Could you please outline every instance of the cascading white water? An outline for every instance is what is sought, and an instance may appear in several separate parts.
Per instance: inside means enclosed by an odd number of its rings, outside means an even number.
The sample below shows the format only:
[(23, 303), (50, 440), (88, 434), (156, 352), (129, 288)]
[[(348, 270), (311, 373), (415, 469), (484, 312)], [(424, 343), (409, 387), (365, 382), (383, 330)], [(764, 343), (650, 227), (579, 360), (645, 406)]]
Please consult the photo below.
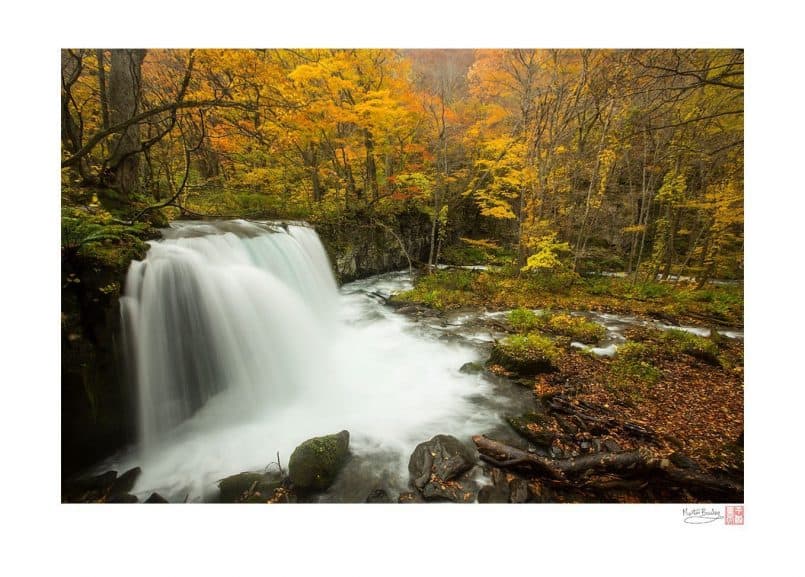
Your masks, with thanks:
[(215, 493), (215, 481), (234, 473), (263, 468), (280, 453), (284, 466), (294, 447), (307, 438), (349, 429), (352, 451), (368, 479), (355, 480), (354, 496), (333, 499), (361, 499), (376, 478), (403, 489), (407, 482), (405, 464), (415, 445), (440, 432), (468, 437), (498, 423), (499, 396), (484, 376), (461, 374), (458, 370), (465, 362), (479, 360), (479, 351), (465, 344), (447, 343), (368, 296), (373, 291), (400, 288), (411, 281), (395, 277), (360, 282), (339, 293), (325, 252), (315, 232), (307, 226), (261, 224), (239, 221), (212, 223), (174, 223), (163, 240), (152, 243), (145, 261), (132, 263), (121, 305), (133, 375), (138, 393), (139, 441), (137, 449), (104, 465), (122, 469), (139, 464), (143, 471), (134, 490), (144, 497), (156, 490), (165, 496), (201, 500)]
[(151, 450), (215, 396), (219, 405), (225, 405), (225, 413), (218, 415), (218, 426), (240, 422), (273, 407), (283, 406), (321, 376), (317, 370), (320, 365), (308, 361), (326, 355), (325, 339), (332, 337), (336, 285), (325, 254), (313, 229), (293, 225), (275, 232), (266, 226), (240, 221), (217, 225), (180, 223), (162, 242), (153, 242), (146, 261), (133, 263), (127, 279), (126, 295), (120, 300), (137, 383), (140, 443), (145, 451)]

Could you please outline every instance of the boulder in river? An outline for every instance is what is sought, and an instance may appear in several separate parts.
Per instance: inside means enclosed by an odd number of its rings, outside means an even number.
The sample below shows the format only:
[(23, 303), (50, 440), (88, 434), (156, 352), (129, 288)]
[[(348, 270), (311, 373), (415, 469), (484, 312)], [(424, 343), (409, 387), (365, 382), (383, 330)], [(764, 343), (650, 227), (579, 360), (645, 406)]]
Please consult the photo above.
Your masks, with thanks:
[(166, 499), (159, 494), (155, 492), (153, 492), (144, 503), (160, 504), (161, 503), (169, 503)]
[(218, 481), (220, 492), (220, 502), (227, 503), (234, 503), (250, 501), (265, 502), (271, 498), (275, 490), (281, 486), (282, 480), (279, 474), (273, 473), (249, 472), (243, 472)]
[(383, 489), (375, 489), (368, 495), (365, 501), (367, 503), (393, 503), (393, 502), (387, 491)]
[(335, 479), (336, 475), (348, 456), (349, 432), (345, 430), (339, 433), (310, 439), (304, 442), (295, 449), (289, 460), (289, 478), (295, 489), (301, 492), (325, 491)]
[(137, 503), (138, 501), (137, 497), (134, 495), (126, 493), (117, 493), (109, 496), (105, 501), (106, 503), (119, 504)]
[(490, 363), (501, 366), (508, 371), (524, 376), (531, 376), (557, 370), (556, 363), (562, 353), (560, 349), (549, 337), (536, 333), (525, 335), (513, 335), (495, 343), (490, 358)]
[(414, 486), (426, 500), (447, 500), (457, 502), (467, 502), (474, 501), (477, 487), (473, 481), (461, 477), (476, 464), (475, 453), (453, 436), (445, 435), (436, 435), (431, 440), (419, 444), (412, 453), (408, 467), (411, 480)]
[(62, 486), (62, 501), (67, 503), (86, 502), (96, 502), (101, 500), (110, 490), (117, 478), (117, 471), (107, 471), (105, 473), (95, 476), (76, 479), (64, 482)]
[(460, 367), (459, 372), (466, 374), (476, 374), (480, 373), (484, 370), (484, 366), (482, 364), (474, 362), (467, 362)]
[(114, 494), (123, 493), (129, 493), (134, 486), (137, 479), (141, 473), (141, 467), (135, 467), (130, 469), (117, 478), (111, 486), (110, 492)]

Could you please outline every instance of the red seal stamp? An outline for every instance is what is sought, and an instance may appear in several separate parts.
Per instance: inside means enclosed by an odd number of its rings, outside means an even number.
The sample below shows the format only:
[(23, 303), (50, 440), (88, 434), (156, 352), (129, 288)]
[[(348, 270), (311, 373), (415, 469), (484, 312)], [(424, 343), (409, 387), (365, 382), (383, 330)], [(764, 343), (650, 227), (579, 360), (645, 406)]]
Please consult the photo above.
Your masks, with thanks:
[(744, 505), (732, 506), (727, 505), (725, 508), (725, 525), (744, 525)]

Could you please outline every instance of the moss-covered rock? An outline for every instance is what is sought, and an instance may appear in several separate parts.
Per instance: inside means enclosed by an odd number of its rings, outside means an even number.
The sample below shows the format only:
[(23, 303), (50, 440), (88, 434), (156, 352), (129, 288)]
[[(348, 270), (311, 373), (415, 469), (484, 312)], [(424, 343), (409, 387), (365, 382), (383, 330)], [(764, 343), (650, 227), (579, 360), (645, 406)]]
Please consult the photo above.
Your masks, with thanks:
[(527, 335), (517, 335), (508, 337), (496, 343), (491, 353), (490, 362), (520, 375), (534, 375), (549, 372), (556, 370), (556, 364), (561, 356), (561, 351), (549, 337), (536, 333), (531, 333)]
[(282, 483), (281, 475), (275, 473), (243, 472), (218, 481), (220, 492), (219, 500), (223, 503), (254, 502), (266, 502), (273, 494), (275, 489), (279, 488)]
[(692, 334), (686, 331), (675, 329), (670, 329), (663, 333), (661, 340), (667, 347), (671, 353), (682, 353), (693, 357), (712, 365), (718, 365), (720, 362), (718, 345), (714, 340)]
[(310, 439), (298, 446), (291, 455), (289, 462), (289, 478), (295, 489), (302, 493), (307, 492), (324, 491), (332, 484), (339, 470), (346, 460), (348, 455), (349, 439), (349, 432), (345, 430), (339, 433)]
[(460, 367), (459, 372), (466, 374), (477, 374), (483, 372), (484, 368), (482, 364), (474, 362), (467, 362)]

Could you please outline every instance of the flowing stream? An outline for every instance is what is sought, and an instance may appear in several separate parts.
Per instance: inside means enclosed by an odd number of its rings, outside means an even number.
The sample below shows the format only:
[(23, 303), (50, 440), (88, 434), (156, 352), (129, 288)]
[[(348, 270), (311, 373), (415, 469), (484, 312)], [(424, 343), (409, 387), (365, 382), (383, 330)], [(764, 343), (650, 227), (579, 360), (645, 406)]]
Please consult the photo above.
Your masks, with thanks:
[(404, 272), (382, 275), (343, 286), (339, 292), (324, 250), (314, 230), (306, 226), (232, 221), (215, 223), (175, 222), (161, 241), (153, 242), (145, 261), (132, 263), (121, 304), (129, 366), (137, 393), (138, 445), (104, 463), (103, 469), (139, 466), (143, 469), (133, 492), (143, 499), (155, 490), (170, 500), (204, 501), (215, 497), (217, 480), (242, 471), (261, 470), (279, 457), (284, 468), (294, 447), (311, 437), (349, 429), (352, 457), (322, 501), (360, 502), (376, 487), (396, 493), (407, 489), (407, 460), (416, 445), (439, 433), (452, 434), (468, 442), (471, 435), (505, 428), (500, 414), (526, 411), (530, 399), (527, 391), (499, 384), (482, 374), (468, 375), (458, 371), (465, 362), (483, 360), (486, 339), (444, 339), (432, 328), (395, 313), (378, 298), (409, 287), (411, 280)]

